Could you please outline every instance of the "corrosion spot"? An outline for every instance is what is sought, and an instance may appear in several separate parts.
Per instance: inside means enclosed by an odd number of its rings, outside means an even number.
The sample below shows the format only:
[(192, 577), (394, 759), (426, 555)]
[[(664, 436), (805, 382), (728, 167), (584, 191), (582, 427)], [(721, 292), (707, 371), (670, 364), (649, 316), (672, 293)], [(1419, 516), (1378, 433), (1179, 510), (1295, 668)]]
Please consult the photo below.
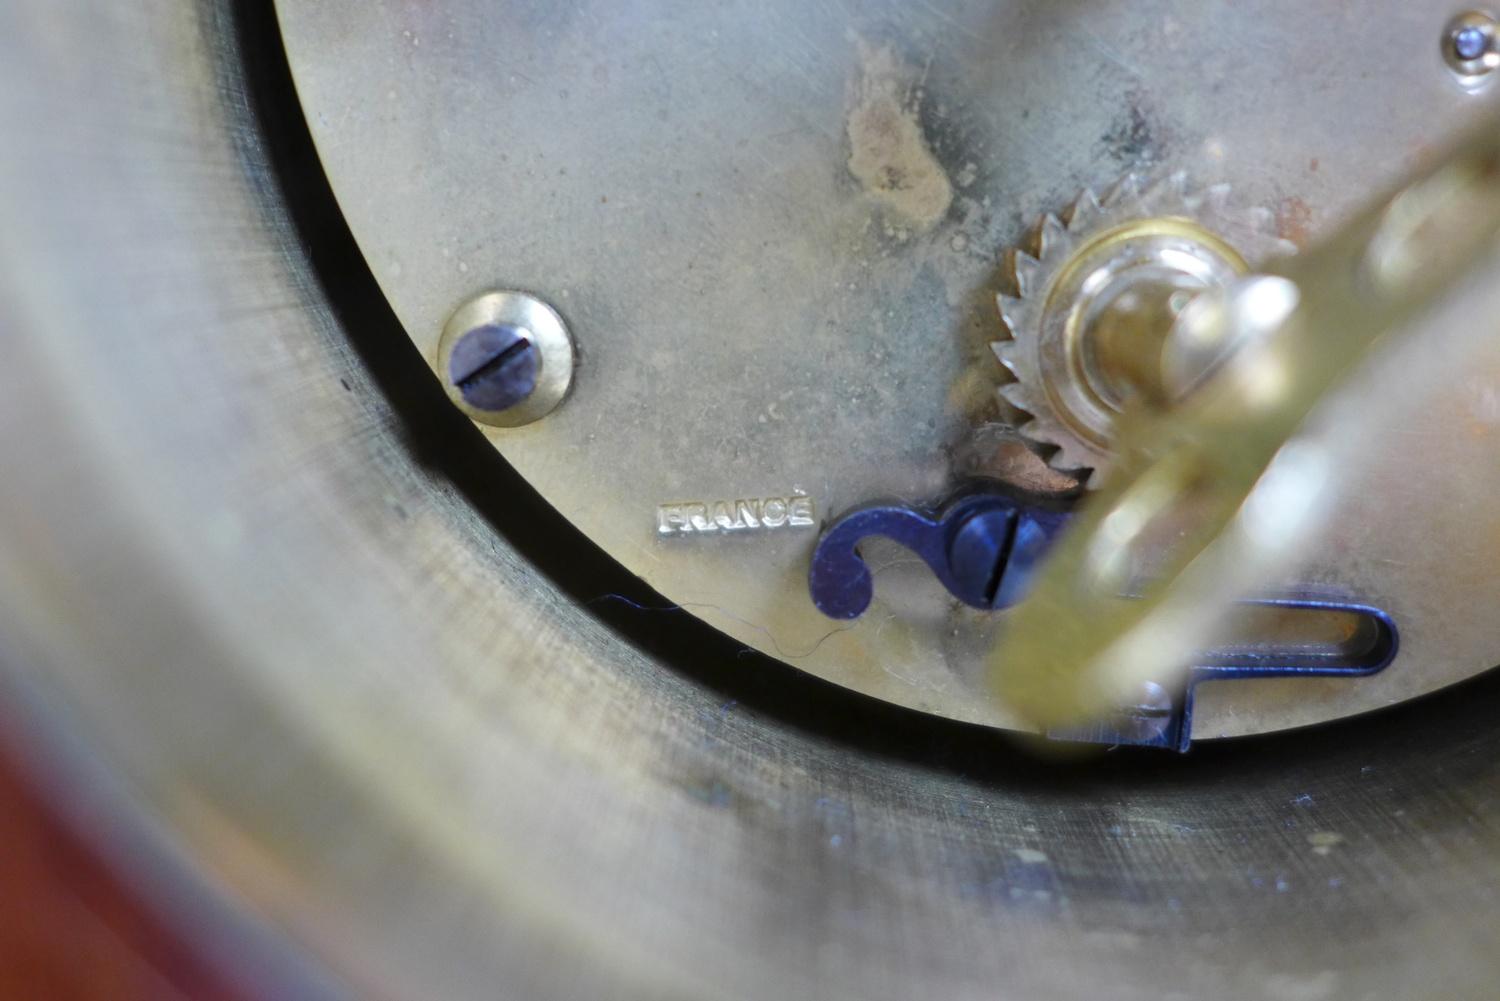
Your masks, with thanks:
[(919, 120), (915, 70), (899, 59), (890, 46), (876, 48), (859, 39), (859, 74), (850, 87), (847, 130), (850, 146), (848, 168), (867, 193), (922, 232), (933, 227), (945, 216), (953, 200), (953, 189), (949, 177), (932, 152)]
[(1277, 229), (1278, 235), (1294, 244), (1300, 249), (1306, 246), (1311, 232), (1312, 212), (1310, 207), (1303, 199), (1294, 196), (1283, 199), (1278, 208), (1277, 217)]

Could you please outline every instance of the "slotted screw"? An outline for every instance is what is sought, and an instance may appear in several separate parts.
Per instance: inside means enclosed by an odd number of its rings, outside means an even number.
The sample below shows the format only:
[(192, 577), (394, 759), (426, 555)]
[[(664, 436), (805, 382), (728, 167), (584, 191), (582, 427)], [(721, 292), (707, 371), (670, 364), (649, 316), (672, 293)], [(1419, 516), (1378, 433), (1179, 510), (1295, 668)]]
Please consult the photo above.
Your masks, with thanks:
[(481, 410), (496, 412), (507, 410), (525, 401), (536, 389), (540, 367), (539, 351), (529, 331), (517, 325), (493, 323), (479, 326), (466, 332), (455, 342), (449, 362), (449, 380), (469, 405)]

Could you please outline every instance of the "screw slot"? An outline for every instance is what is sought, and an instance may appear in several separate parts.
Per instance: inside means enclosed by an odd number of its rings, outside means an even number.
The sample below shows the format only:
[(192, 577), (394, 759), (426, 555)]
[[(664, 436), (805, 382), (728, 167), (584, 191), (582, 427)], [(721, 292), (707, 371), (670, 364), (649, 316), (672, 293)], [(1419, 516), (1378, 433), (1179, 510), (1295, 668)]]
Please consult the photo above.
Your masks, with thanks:
[(507, 323), (481, 326), (464, 334), (454, 347), (449, 366), (450, 380), (470, 405), (486, 411), (503, 411), (523, 402), (535, 389), (539, 372), (538, 356), (533, 341), (524, 329)]
[(1016, 542), (1019, 522), (1011, 510), (987, 510), (971, 516), (956, 531), (949, 543), (948, 553), (951, 572), (962, 590), (964, 599), (975, 606), (993, 608), (998, 606), (1006, 569)]

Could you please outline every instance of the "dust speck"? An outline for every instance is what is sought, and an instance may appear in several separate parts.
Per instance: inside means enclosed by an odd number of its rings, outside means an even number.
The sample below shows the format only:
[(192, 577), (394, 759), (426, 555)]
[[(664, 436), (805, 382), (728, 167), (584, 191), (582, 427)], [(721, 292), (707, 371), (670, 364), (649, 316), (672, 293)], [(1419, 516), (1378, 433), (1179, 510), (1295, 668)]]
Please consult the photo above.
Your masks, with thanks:
[(850, 146), (848, 168), (867, 193), (904, 218), (919, 232), (929, 230), (944, 217), (953, 199), (953, 185), (932, 152), (918, 120), (919, 97), (915, 87), (918, 72), (900, 60), (890, 46), (874, 47), (858, 39), (860, 78), (851, 85), (847, 129)]
[(1018, 860), (1026, 864), (1044, 864), (1049, 861), (1048, 856), (1044, 853), (1035, 849), (1023, 848), (1013, 850)]
[(1307, 840), (1312, 847), (1314, 853), (1321, 856), (1325, 856), (1331, 853), (1333, 848), (1343, 843), (1344, 837), (1336, 832), (1320, 831), (1308, 835)]

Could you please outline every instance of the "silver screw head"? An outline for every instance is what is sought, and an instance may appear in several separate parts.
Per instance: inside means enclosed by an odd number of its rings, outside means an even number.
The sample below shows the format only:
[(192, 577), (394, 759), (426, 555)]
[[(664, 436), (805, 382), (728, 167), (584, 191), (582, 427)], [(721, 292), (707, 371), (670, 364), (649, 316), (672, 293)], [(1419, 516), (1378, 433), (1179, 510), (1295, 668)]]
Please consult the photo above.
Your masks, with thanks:
[(450, 317), (440, 338), (436, 366), (452, 403), (473, 420), (491, 427), (519, 427), (541, 419), (563, 402), (571, 387), (575, 366), (575, 345), (563, 319), (549, 305), (529, 293), (504, 290), (484, 293), (462, 304)]

